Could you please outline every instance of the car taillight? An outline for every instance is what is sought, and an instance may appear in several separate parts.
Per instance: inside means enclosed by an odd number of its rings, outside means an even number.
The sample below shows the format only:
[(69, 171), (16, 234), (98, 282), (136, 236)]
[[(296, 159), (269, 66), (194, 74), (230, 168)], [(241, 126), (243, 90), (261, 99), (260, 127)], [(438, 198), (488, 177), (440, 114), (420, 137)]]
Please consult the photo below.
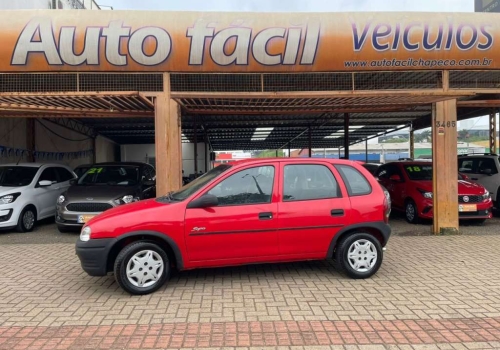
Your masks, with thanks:
[(384, 197), (384, 222), (387, 224), (389, 222), (389, 218), (391, 211), (391, 200), (389, 192), (384, 188), (383, 187)]

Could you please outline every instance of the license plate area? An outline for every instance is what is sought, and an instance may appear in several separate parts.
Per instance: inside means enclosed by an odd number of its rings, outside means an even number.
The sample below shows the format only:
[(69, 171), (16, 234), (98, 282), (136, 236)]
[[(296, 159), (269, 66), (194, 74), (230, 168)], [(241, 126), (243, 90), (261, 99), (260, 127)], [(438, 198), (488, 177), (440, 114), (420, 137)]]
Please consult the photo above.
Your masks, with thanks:
[(477, 210), (477, 205), (475, 204), (459, 204), (459, 212), (476, 212)]
[(91, 220), (91, 219), (95, 217), (95, 215), (79, 215), (77, 221), (79, 223), (84, 224)]

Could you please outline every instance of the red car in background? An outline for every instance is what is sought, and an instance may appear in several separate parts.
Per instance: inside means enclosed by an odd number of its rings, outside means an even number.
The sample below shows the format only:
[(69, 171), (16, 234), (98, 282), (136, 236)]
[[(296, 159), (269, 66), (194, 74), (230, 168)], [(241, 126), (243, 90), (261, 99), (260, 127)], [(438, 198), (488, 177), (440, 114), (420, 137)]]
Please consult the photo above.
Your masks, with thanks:
[[(433, 219), (433, 185), (432, 180), (433, 168), (433, 164), (429, 162), (405, 161), (400, 162), (394, 162), (385, 164), (378, 169), (376, 175), (379, 181), (390, 193), (392, 204), (392, 209), (404, 212), (407, 221), (411, 223), (416, 223), (421, 219)], [(478, 222), (482, 222), (492, 217), (492, 209), (493, 203), (489, 192), (482, 186), (471, 182), (465, 181), (463, 175), (458, 174), (458, 189), (459, 219), (473, 219)]]

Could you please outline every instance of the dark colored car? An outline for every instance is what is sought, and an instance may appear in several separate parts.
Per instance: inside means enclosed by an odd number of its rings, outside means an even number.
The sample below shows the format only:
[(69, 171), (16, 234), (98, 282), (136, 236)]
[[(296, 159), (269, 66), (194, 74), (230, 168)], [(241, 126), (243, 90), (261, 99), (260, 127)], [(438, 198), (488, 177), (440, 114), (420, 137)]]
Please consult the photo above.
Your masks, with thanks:
[(335, 258), (338, 268), (353, 278), (367, 278), (376, 273), (382, 263), (383, 249), (391, 236), (388, 221), (390, 205), (382, 188), (366, 169), (353, 161), (341, 160), (280, 158), (276, 159), (255, 159), (220, 165), (177, 191), (155, 200), (147, 200), (107, 211), (86, 224), (76, 245), (76, 252), (85, 271), (91, 276), (102, 276), (113, 270), (120, 287), (132, 294), (147, 294), (160, 288), (167, 280), (173, 267), (179, 270), (259, 263), (328, 259)]
[(74, 172), (77, 176), (79, 178), (87, 172), (92, 166), (92, 164), (85, 164), (77, 166), (74, 170)]
[(382, 164), (378, 163), (363, 163), (362, 166), (366, 169), (373, 175), (375, 175), (377, 171)]
[[(380, 167), (376, 174), (380, 182), (389, 192), (391, 196), (392, 208), (405, 213), (406, 220), (411, 223), (416, 223), (421, 219), (433, 219), (433, 186), (432, 182), (433, 166), (432, 162), (422, 161), (405, 161), (388, 163)], [(492, 202), (490, 194), (483, 186), (466, 181), (464, 181), (462, 175), (457, 174), (458, 188), (458, 206), (460, 219), (474, 219), (478, 221), (483, 221), (492, 217)]]
[(154, 167), (145, 163), (102, 163), (93, 165), (80, 177), (72, 182), (72, 186), (58, 198), (57, 203), (56, 223), (60, 231), (64, 232), (74, 228), (80, 229), (88, 220), (111, 208), (145, 199), (154, 198), (156, 194), (156, 175)]

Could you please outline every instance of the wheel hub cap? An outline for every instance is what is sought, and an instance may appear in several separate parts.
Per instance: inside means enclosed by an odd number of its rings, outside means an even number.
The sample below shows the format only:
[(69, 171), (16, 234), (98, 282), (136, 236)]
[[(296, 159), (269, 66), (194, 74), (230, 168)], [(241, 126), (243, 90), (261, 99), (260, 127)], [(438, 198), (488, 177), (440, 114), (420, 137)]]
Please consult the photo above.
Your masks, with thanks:
[(29, 230), (30, 229), (33, 227), (35, 221), (33, 212), (29, 211), (28, 211), (24, 214), (23, 219), (23, 223), (25, 228)]
[(161, 257), (157, 252), (150, 250), (143, 250), (133, 255), (131, 259), (128, 262), (126, 268), (126, 273), (128, 281), (134, 286), (142, 288), (146, 288), (156, 284), (161, 277), (164, 270), (164, 263)]
[(350, 265), (355, 271), (360, 272), (367, 272), (372, 269), (375, 265), (377, 261), (378, 255), (376, 248), (374, 244), (368, 240), (364, 239), (360, 239), (351, 244), (348, 251), (348, 261)]

